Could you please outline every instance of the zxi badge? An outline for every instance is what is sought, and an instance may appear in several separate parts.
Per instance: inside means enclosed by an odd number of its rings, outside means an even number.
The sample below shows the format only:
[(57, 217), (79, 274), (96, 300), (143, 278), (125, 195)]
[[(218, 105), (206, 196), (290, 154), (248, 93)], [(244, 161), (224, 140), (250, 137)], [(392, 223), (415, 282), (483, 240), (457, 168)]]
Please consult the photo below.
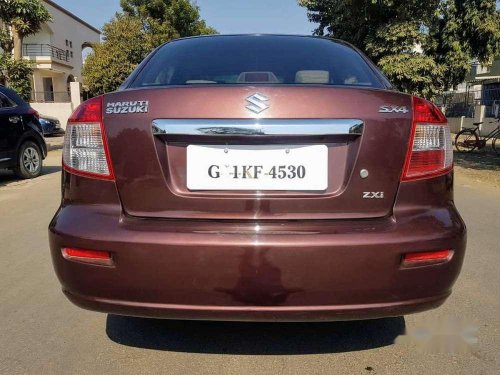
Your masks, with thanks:
[(264, 95), (259, 93), (256, 93), (246, 98), (246, 100), (249, 104), (246, 105), (246, 108), (251, 111), (257, 114), (258, 114), (264, 111), (270, 107), (267, 103), (270, 99)]
[(363, 199), (383, 199), (384, 197), (384, 192), (363, 192)]

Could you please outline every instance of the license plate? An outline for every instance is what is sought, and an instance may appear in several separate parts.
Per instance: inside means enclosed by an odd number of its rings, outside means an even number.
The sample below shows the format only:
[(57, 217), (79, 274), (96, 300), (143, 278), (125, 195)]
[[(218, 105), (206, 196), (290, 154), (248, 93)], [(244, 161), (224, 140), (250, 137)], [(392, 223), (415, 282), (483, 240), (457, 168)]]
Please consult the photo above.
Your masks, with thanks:
[(323, 191), (327, 189), (328, 183), (328, 149), (326, 145), (269, 145), (263, 146), (235, 145), (231, 146), (215, 145), (188, 145), (187, 150), (187, 187), (191, 190), (271, 190), (294, 191)]

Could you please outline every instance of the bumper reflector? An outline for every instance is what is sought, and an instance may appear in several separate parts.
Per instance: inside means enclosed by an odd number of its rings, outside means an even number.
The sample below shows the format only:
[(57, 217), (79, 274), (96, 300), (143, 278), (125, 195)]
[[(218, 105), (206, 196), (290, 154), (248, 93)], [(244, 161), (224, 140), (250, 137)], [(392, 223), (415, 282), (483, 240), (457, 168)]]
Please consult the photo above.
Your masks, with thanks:
[(437, 250), (439, 251), (422, 252), (408, 253), (404, 255), (402, 263), (403, 267), (416, 267), (424, 265), (428, 265), (442, 263), (449, 261), (453, 255), (453, 250)]
[(62, 254), (65, 259), (77, 262), (88, 263), (93, 264), (110, 266), (114, 265), (112, 257), (110, 253), (106, 251), (94, 250), (89, 250), (69, 248), (62, 248)]

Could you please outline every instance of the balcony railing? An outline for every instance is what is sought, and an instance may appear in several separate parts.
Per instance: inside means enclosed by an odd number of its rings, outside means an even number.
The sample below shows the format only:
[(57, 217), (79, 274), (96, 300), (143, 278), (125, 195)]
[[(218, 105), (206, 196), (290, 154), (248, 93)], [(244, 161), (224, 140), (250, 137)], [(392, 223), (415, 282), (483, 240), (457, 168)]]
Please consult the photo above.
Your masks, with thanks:
[(23, 44), (23, 48), (22, 51), (24, 56), (32, 57), (41, 56), (48, 56), (62, 61), (69, 62), (69, 57), (66, 51), (48, 44)]
[(37, 91), (31, 93), (31, 102), (42, 103), (62, 103), (71, 102), (70, 94), (66, 91), (62, 92), (46, 91)]

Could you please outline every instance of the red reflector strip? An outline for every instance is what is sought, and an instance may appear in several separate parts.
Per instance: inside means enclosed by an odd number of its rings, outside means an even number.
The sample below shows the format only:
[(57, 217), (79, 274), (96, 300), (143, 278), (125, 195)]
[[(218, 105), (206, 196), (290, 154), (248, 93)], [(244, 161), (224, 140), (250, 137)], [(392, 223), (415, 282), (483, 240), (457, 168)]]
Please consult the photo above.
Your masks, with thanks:
[(88, 250), (74, 249), (70, 248), (66, 248), (65, 251), (68, 256), (99, 259), (109, 259), (111, 258), (109, 253), (104, 251)]
[(104, 265), (113, 265), (112, 257), (110, 253), (106, 251), (94, 250), (89, 250), (70, 248), (62, 248), (62, 254), (65, 259), (88, 263)]
[(418, 252), (405, 254), (403, 258), (403, 265), (422, 264), (428, 264), (439, 263), (447, 261), (451, 259), (453, 255), (453, 250), (438, 250), (440, 251), (422, 252)]

